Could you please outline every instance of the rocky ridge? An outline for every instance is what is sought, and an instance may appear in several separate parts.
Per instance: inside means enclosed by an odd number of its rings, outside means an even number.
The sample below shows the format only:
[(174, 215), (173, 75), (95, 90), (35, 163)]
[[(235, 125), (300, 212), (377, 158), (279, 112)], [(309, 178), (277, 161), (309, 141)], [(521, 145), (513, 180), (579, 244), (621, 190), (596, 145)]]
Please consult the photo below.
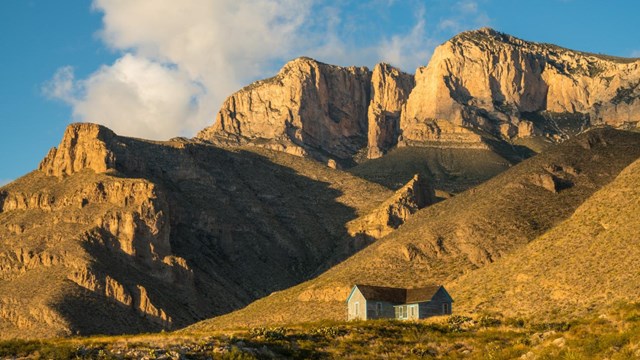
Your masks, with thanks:
[(519, 139), (542, 137), (555, 142), (562, 141), (593, 126), (608, 125), (621, 128), (637, 127), (640, 108), (640, 60), (610, 57), (565, 49), (557, 46), (526, 41), (486, 28), (462, 33), (436, 48), (428, 66), (419, 68), (414, 76), (400, 71), (387, 64), (379, 64), (371, 71), (365, 68), (331, 66), (308, 58), (296, 59), (286, 64), (276, 77), (255, 83), (230, 96), (225, 102), (214, 124), (198, 134), (198, 138), (222, 144), (249, 144), (309, 157), (334, 165), (350, 166), (366, 157), (377, 158), (396, 146), (422, 146), (442, 148), (492, 149), (498, 144), (517, 143)]
[(157, 142), (121, 137), (104, 127), (92, 124), (73, 124), (68, 127), (59, 146), (50, 151), (37, 170), (0, 189), (0, 333), (4, 337), (155, 331), (180, 327), (209, 316), (227, 312), (274, 291), (293, 285), (359, 250), (371, 240), (350, 236), (343, 228), (348, 221), (364, 215), (393, 194), (385, 188), (305, 159), (267, 150), (253, 149), (226, 150), (184, 139)]
[(423, 177), (416, 175), (407, 184), (400, 189), (396, 191), (394, 195), (385, 201), (375, 209), (366, 215), (351, 221), (347, 225), (348, 232), (353, 236), (363, 236), (376, 239), (382, 238), (401, 226), (415, 213), (419, 210), (436, 202), (434, 189)]
[(434, 133), (426, 128), (430, 120), (444, 119), (455, 125), (480, 130), (507, 139), (546, 135), (561, 139), (596, 125), (611, 125), (617, 127), (637, 127), (640, 114), (640, 59), (626, 59), (579, 52), (548, 44), (529, 42), (486, 28), (462, 33), (436, 48), (429, 65), (416, 71), (416, 85), (409, 98), (401, 122), (403, 137), (409, 140), (421, 141), (426, 133)]

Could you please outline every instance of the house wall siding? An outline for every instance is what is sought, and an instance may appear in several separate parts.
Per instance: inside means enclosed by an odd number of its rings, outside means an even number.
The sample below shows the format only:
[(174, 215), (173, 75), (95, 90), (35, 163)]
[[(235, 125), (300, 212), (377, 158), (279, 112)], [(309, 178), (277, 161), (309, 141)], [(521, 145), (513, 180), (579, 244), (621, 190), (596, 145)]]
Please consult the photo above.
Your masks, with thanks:
[[(359, 289), (356, 288), (353, 293), (349, 299), (348, 304), (348, 313), (347, 320), (357, 320), (355, 319), (368, 320), (367, 313), (367, 301), (362, 294)], [(359, 310), (356, 313), (356, 303)]]
[(439, 289), (437, 293), (432, 297), (431, 301), (428, 302), (420, 303), (420, 318), (426, 318), (432, 316), (444, 315), (443, 310), (443, 304), (448, 304), (449, 312), (446, 314), (451, 314), (452, 304), (452, 299), (448, 296), (446, 292), (441, 289)]
[[(394, 305), (388, 302), (382, 301), (371, 300), (367, 302), (367, 319), (395, 318)], [(377, 304), (381, 304), (381, 311), (378, 311)]]

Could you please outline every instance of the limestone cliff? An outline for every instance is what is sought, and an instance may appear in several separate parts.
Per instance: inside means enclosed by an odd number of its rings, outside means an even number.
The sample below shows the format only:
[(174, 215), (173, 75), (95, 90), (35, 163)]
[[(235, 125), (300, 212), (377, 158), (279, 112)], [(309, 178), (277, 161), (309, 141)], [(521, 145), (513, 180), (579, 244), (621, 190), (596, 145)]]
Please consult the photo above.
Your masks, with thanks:
[(200, 132), (197, 137), (208, 140), (241, 144), (251, 143), (297, 155), (307, 155), (310, 150), (316, 158), (328, 160), (326, 156), (347, 159), (354, 155), (366, 142), (366, 119), (371, 73), (366, 67), (341, 67), (324, 64), (308, 58), (298, 58), (286, 64), (275, 77), (254, 83), (230, 96), (224, 103), (218, 114), (214, 125)]
[(610, 57), (565, 49), (554, 45), (529, 42), (485, 28), (462, 33), (437, 48), (428, 66), (418, 69), (416, 76), (416, 85), (409, 98), (402, 116), (401, 125), (403, 137), (407, 140), (422, 141), (426, 134), (433, 134), (428, 125), (437, 119), (446, 120), (456, 126), (476, 129), (506, 139), (510, 139), (541, 135), (563, 138), (594, 125), (637, 126), (640, 116), (640, 60)]
[(402, 109), (414, 85), (414, 81), (413, 76), (402, 72), (395, 68), (387, 64), (382, 63), (375, 66), (373, 71), (371, 81), (371, 99), (368, 110), (368, 158), (372, 159), (381, 157), (387, 150), (395, 146), (397, 142), (399, 131), (399, 122)]
[(213, 125), (198, 134), (198, 138), (219, 143), (256, 145), (316, 159), (334, 165), (351, 165), (364, 157), (377, 158), (395, 146), (409, 146), (475, 149), (492, 149), (497, 145), (503, 149), (518, 139), (540, 136), (551, 142), (562, 141), (593, 126), (606, 125), (622, 128), (637, 127), (640, 113), (640, 60), (613, 57), (570, 50), (553, 45), (525, 41), (487, 28), (462, 33), (436, 48), (428, 66), (419, 68), (414, 76), (402, 72), (386, 64), (378, 64), (371, 73), (365, 68), (330, 66), (305, 57), (291, 61), (273, 78), (255, 83), (235, 93), (226, 100)]
[(60, 176), (69, 175), (86, 168), (94, 170), (96, 172), (106, 172), (107, 170), (115, 168), (115, 160), (113, 152), (107, 148), (108, 144), (115, 136), (113, 132), (107, 128), (88, 123), (86, 124), (77, 124), (67, 129), (58, 148), (52, 148), (48, 154), (40, 164), (39, 169), (48, 175)]

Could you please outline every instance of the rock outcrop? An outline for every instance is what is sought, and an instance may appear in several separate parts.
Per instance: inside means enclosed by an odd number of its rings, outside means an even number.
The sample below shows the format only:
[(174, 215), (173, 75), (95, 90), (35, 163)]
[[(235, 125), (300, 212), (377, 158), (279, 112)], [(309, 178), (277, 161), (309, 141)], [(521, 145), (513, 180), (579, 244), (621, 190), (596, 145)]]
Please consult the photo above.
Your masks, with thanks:
[(388, 199), (368, 214), (364, 216), (352, 221), (347, 224), (348, 231), (353, 236), (364, 236), (375, 239), (379, 239), (390, 233), (404, 223), (415, 213), (419, 210), (431, 204), (435, 203), (435, 192), (432, 186), (421, 176), (415, 175), (413, 179), (400, 189), (396, 191), (394, 195)]
[(318, 271), (344, 259), (366, 245), (345, 231), (345, 224), (391, 196), (390, 190), (310, 160), (261, 149), (229, 150), (184, 139), (159, 142), (121, 137), (102, 126), (91, 124), (72, 124), (67, 129), (59, 146), (51, 150), (37, 170), (0, 189), (0, 337), (62, 336), (71, 334), (145, 332), (184, 326), (203, 318), (233, 310), (272, 292), (298, 283)]
[(115, 158), (113, 153), (108, 147), (109, 142), (113, 139), (115, 135), (111, 130), (99, 125), (87, 123), (79, 123), (68, 127), (58, 148), (52, 148), (40, 164), (39, 169), (48, 175), (60, 177), (66, 175), (70, 175), (85, 168), (93, 170), (98, 173), (106, 172), (107, 170), (115, 168)]
[(297, 155), (309, 155), (327, 161), (327, 156), (339, 159), (348, 159), (366, 144), (367, 114), (371, 73), (366, 67), (339, 67), (321, 63), (311, 59), (302, 57), (287, 63), (275, 77), (252, 84), (230, 96), (224, 103), (216, 118), (214, 125), (200, 132), (196, 137), (207, 140), (240, 144), (251, 143)]
[(226, 100), (213, 125), (198, 134), (198, 138), (225, 144), (249, 144), (314, 158), (327, 164), (348, 166), (365, 158), (378, 158), (394, 146), (410, 146), (476, 149), (491, 149), (497, 142), (508, 143), (521, 138), (543, 136), (552, 141), (562, 141), (593, 126), (606, 125), (622, 128), (637, 127), (640, 120), (640, 60), (613, 57), (579, 52), (552, 45), (525, 41), (487, 28), (459, 34), (436, 49), (428, 66), (419, 68), (414, 76), (402, 72), (386, 64), (378, 64), (372, 72), (364, 68), (345, 68), (323, 64), (307, 58), (300, 58), (290, 62), (273, 78), (255, 83), (235, 93)]
[(424, 128), (435, 119), (446, 120), (456, 126), (480, 130), (506, 140), (541, 135), (565, 138), (591, 126), (604, 124), (619, 127), (636, 126), (640, 118), (640, 59), (626, 59), (586, 53), (565, 49), (554, 45), (529, 42), (486, 28), (462, 33), (437, 48), (428, 66), (417, 70), (416, 85), (409, 98), (402, 116), (401, 127), (404, 139), (420, 141), (424, 140)]
[(402, 72), (395, 68), (387, 64), (382, 63), (375, 66), (373, 71), (371, 81), (371, 99), (368, 110), (368, 158), (372, 159), (381, 157), (389, 149), (393, 147), (397, 144), (402, 109), (410, 93), (414, 86), (414, 81), (413, 76)]

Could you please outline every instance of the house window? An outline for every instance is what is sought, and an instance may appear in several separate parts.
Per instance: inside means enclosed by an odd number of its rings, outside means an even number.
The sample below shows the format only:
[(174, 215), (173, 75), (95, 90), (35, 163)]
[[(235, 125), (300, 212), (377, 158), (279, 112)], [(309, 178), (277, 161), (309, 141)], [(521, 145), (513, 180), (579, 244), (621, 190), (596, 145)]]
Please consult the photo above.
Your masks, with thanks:
[(416, 306), (411, 306), (410, 309), (410, 316), (411, 318), (415, 318), (416, 316)]
[(381, 302), (377, 302), (376, 305), (376, 314), (377, 316), (381, 316), (382, 314), (382, 304)]
[(450, 314), (450, 304), (446, 303), (443, 303), (442, 306), (442, 310), (443, 312), (441, 313), (446, 314)]
[(359, 316), (359, 302), (355, 302), (354, 305), (354, 310), (353, 312), (355, 317)]
[(402, 319), (406, 317), (406, 313), (405, 308), (404, 306), (398, 306), (396, 309), (396, 315), (398, 319)]

